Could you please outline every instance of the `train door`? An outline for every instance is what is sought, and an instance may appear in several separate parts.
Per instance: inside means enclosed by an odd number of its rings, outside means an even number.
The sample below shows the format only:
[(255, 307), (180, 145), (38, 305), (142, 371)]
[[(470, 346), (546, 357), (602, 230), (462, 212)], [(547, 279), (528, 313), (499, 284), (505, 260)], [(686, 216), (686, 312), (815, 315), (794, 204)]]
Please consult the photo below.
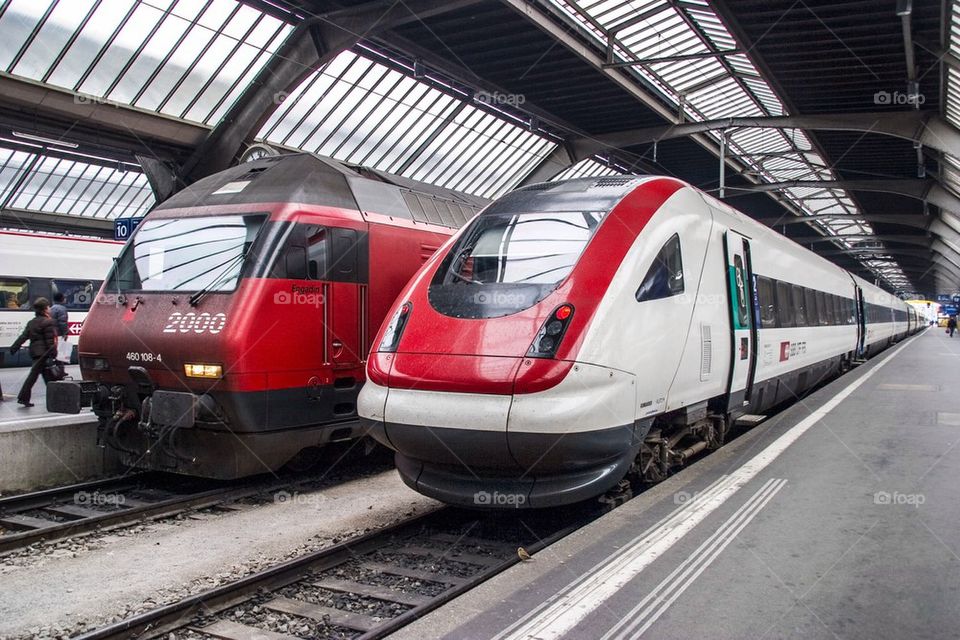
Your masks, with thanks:
[(864, 355), (866, 346), (865, 344), (867, 328), (866, 327), (866, 318), (863, 291), (859, 286), (855, 286), (855, 321), (857, 325), (857, 356), (860, 357)]
[(732, 353), (727, 396), (728, 400), (727, 411), (741, 411), (750, 401), (756, 365), (756, 346), (757, 338), (755, 286), (750, 259), (750, 240), (731, 229), (725, 233), (724, 240), (731, 326)]
[(364, 314), (360, 304), (365, 298), (361, 293), (360, 270), (360, 241), (358, 230), (332, 227), (327, 230), (330, 235), (330, 256), (327, 277), (330, 282), (327, 288), (327, 329), (326, 333), (328, 360), (335, 370), (359, 368), (364, 358), (363, 348), (361, 344), (361, 319)]

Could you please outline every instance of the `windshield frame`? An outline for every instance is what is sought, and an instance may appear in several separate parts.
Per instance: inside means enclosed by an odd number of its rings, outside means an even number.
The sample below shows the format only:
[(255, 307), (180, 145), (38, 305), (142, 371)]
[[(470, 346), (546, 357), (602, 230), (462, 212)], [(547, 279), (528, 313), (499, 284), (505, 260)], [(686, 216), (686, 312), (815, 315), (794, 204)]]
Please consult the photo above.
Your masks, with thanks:
[[(566, 210), (562, 211), (526, 211), (486, 213), (477, 216), (466, 226), (441, 260), (428, 285), (427, 297), (434, 310), (446, 316), (464, 319), (485, 319), (502, 317), (519, 313), (534, 306), (560, 287), (572, 274), (609, 212), (602, 210)], [(538, 241), (541, 248), (545, 242), (560, 242), (579, 243), (579, 250), (570, 264), (542, 271), (519, 280), (481, 282), (464, 279), (460, 271), (464, 262), (477, 257), (495, 258), (503, 264), (496, 269), (505, 269), (510, 261), (510, 251), (496, 255), (472, 254), (465, 258), (466, 252), (472, 252), (485, 242), (484, 234), (487, 230), (497, 228), (497, 218), (507, 227), (500, 240), (506, 239), (508, 245), (512, 242)], [(555, 218), (552, 224), (576, 225), (563, 217), (582, 216), (586, 238), (551, 238), (513, 239), (512, 235), (520, 225), (535, 221), (535, 215), (544, 219)], [(574, 252), (539, 253), (514, 255), (513, 260), (569, 255)], [(546, 282), (523, 282), (531, 277), (537, 277), (561, 269), (566, 269), (557, 279)]]
[[(113, 262), (112, 266), (103, 282), (103, 292), (125, 294), (156, 294), (191, 295), (203, 290), (211, 283), (220, 279), (223, 274), (216, 269), (224, 268), (242, 256), (238, 272), (233, 286), (227, 287), (221, 286), (230, 282), (231, 278), (226, 279), (219, 288), (206, 290), (206, 294), (230, 293), (236, 291), (243, 279), (250, 277), (256, 255), (266, 236), (270, 220), (270, 213), (266, 211), (207, 213), (196, 215), (166, 215), (155, 217), (147, 217), (136, 229)], [(118, 282), (117, 273), (122, 261), (133, 250), (138, 238), (150, 223), (159, 222), (221, 218), (247, 218), (256, 217), (261, 218), (258, 230), (248, 247), (211, 269), (213, 276), (205, 285), (201, 280), (201, 286), (186, 288), (147, 288), (139, 287), (121, 287)]]

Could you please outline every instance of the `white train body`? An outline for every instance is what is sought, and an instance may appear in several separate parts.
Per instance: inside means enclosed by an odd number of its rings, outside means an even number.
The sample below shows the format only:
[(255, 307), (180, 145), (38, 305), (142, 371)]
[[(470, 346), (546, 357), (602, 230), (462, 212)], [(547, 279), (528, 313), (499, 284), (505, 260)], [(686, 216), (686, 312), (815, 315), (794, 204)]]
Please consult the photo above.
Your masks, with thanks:
[[(121, 242), (54, 235), (1, 231), (0, 236), (0, 349), (6, 352), (34, 314), (31, 305), (36, 298), (44, 297), (52, 301), (53, 294), (60, 290), (65, 296), (69, 319), (69, 331), (75, 345), (84, 320), (105, 276), (122, 246)], [(4, 364), (26, 364), (29, 360), (26, 350), (22, 350), (15, 359), (6, 354)]]
[[(368, 363), (368, 381), (361, 393), (359, 411), (375, 438), (396, 450), (398, 469), (409, 486), (444, 501), (473, 506), (548, 506), (581, 500), (606, 491), (631, 470), (654, 480), (702, 449), (717, 446), (731, 421), (798, 397), (817, 384), (919, 328), (917, 312), (896, 297), (851, 274), (691, 186), (670, 178), (578, 180), (518, 190), (491, 205), (437, 252), (397, 299), (393, 322), (382, 328)], [(550, 257), (570, 207), (602, 216), (569, 267), (533, 295), (522, 279), (509, 285), (509, 272)], [(552, 229), (539, 256), (529, 251), (536, 239), (523, 236), (539, 226)], [(538, 351), (550, 323), (569, 313), (550, 349)], [(511, 298), (530, 298), (505, 310), (481, 308), (477, 301)]]

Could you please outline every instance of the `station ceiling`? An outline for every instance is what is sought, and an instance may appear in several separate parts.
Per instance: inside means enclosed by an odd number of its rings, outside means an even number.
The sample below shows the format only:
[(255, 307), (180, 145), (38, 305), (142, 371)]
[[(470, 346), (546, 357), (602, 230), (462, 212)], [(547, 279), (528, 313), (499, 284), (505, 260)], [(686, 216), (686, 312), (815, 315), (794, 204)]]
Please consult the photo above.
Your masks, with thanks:
[(898, 292), (946, 293), (960, 290), (960, 0), (453, 0), (443, 3), (421, 0), (5, 0), (0, 3), (0, 225), (91, 232), (105, 229), (111, 218), (141, 214), (167, 195), (258, 150), (302, 149), (489, 198), (533, 181), (634, 172), (673, 175), (689, 181), (843, 266)]

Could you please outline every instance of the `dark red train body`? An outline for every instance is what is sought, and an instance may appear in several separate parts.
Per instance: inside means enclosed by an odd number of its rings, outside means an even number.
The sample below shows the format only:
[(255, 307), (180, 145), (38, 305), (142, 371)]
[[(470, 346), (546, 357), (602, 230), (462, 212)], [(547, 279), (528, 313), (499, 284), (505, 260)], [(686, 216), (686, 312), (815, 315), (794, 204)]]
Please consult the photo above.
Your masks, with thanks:
[(50, 410), (74, 412), (89, 403), (100, 418), (101, 441), (120, 450), (126, 465), (209, 477), (232, 478), (275, 470), (305, 449), (361, 435), (355, 408), (370, 342), (399, 291), (429, 256), (483, 204), (479, 199), (387, 175), (350, 167), (309, 154), (293, 154), (262, 159), (224, 171), (187, 188), (151, 211), (126, 245), (89, 314), (78, 346), (84, 383), (58, 383), (51, 388)]

